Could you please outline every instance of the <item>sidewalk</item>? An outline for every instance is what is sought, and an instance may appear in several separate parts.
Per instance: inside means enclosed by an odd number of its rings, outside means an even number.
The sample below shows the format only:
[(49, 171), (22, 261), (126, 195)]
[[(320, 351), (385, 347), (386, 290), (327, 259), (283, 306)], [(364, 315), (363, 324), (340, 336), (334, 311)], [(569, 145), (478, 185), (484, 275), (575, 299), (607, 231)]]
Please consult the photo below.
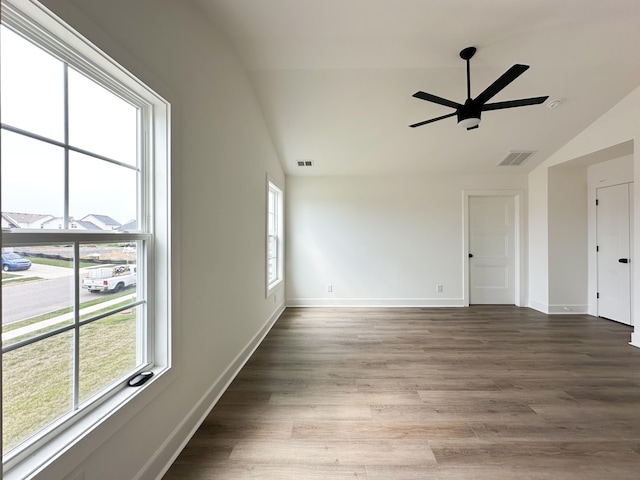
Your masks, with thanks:
[[(2, 341), (12, 340), (23, 335), (67, 321), (73, 320), (74, 316), (74, 312), (71, 312), (20, 328), (4, 333), (2, 333)], [(81, 315), (94, 312), (130, 299), (134, 298), (136, 294), (130, 294), (111, 300), (94, 305), (90, 307), (83, 308), (79, 311)]]

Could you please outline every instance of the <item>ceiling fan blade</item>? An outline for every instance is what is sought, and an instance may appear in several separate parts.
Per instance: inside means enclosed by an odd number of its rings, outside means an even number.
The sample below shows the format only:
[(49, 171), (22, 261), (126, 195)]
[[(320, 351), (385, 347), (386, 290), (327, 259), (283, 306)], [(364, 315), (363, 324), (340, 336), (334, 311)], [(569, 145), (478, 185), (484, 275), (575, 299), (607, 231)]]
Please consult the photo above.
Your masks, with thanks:
[(424, 92), (419, 91), (412, 95), (413, 97), (421, 99), (442, 105), (457, 109), (462, 107), (462, 105), (456, 102)]
[(453, 113), (438, 117), (428, 120), (414, 124), (410, 125), (411, 128), (413, 128), (438, 121), (456, 115), (457, 112), (453, 112)]
[(474, 101), (480, 104), (484, 104), (499, 92), (512, 82), (530, 67), (527, 65), (515, 64), (492, 84), (476, 97)]
[(501, 109), (524, 106), (541, 104), (547, 100), (548, 96), (543, 96), (541, 97), (536, 97), (524, 99), (515, 100), (485, 104), (482, 107), (482, 111), (494, 110)]

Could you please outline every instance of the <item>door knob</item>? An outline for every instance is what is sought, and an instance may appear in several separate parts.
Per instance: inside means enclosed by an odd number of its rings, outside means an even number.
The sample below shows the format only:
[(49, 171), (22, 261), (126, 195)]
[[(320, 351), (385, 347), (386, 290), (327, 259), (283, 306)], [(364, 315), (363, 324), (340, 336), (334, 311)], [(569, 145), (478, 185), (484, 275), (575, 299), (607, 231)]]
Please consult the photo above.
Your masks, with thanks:
[(621, 258), (617, 261), (620, 263), (630, 263), (630, 260), (627, 258)]

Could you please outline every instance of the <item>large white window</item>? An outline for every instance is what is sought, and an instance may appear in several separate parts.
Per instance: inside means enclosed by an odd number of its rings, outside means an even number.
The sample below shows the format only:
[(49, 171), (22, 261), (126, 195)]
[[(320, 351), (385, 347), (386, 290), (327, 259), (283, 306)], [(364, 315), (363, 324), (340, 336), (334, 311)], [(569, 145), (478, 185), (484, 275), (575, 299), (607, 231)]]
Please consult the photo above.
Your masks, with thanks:
[(284, 247), (283, 236), (284, 229), (283, 198), (283, 190), (271, 180), (267, 180), (267, 238), (266, 261), (267, 285), (267, 296), (271, 295), (274, 290), (283, 280)]
[(127, 381), (145, 369), (160, 374), (169, 367), (169, 221), (168, 104), (35, 2), (3, 2), (1, 34), (1, 132), (2, 290), (2, 412), (3, 458), (6, 468), (21, 462), (96, 411), (96, 407), (130, 388)]

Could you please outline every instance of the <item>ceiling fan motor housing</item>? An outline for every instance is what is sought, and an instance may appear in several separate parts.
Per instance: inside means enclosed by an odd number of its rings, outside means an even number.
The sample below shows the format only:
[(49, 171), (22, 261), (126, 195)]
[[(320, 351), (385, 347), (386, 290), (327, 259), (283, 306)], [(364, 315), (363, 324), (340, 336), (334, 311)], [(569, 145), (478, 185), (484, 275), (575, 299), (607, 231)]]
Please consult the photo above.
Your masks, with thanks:
[[(457, 110), (457, 122), (463, 126), (468, 127), (477, 125), (480, 121), (482, 108), (482, 105), (480, 105), (472, 99), (467, 99), (463, 107)], [(471, 121), (473, 120), (477, 119), (477, 121)]]

